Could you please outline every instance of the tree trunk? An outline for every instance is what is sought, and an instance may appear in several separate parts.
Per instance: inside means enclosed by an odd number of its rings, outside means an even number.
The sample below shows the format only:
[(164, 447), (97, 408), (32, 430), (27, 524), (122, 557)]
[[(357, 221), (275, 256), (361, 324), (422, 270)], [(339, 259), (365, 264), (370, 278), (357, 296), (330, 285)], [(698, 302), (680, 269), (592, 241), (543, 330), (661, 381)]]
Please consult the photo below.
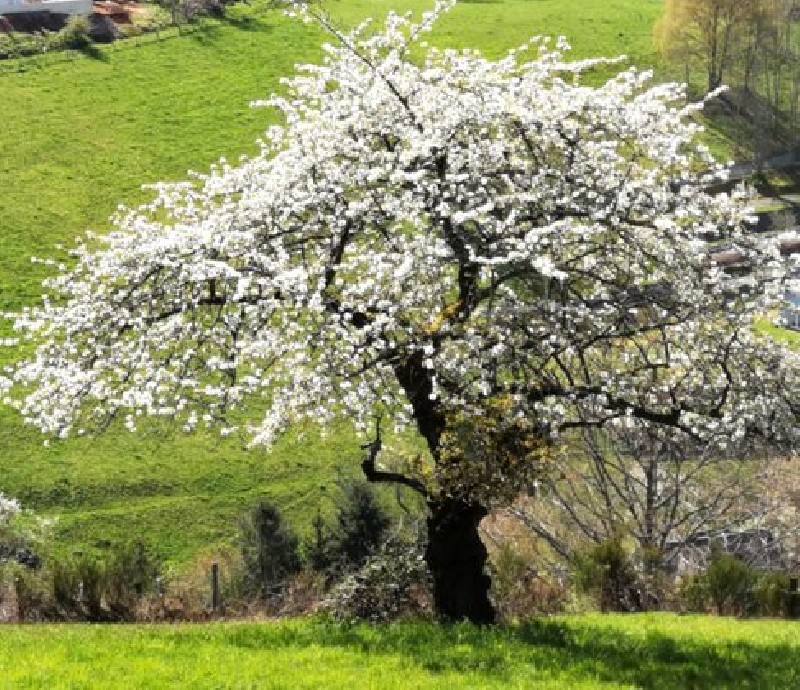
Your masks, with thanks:
[[(451, 621), (467, 620), (479, 624), (493, 624), (497, 615), (489, 598), (491, 579), (484, 571), (487, 559), (487, 551), (479, 536), (479, 524), (489, 511), (484, 506), (452, 498), (429, 495), (422, 487), (429, 507), (428, 527), (428, 541), (425, 558), (432, 577), (435, 611), (440, 618)], [(424, 352), (420, 349), (395, 366), (395, 373), (413, 408), (415, 422), (420, 433), (426, 441), (434, 461), (438, 463), (441, 436), (446, 426), (446, 415), (439, 398), (435, 395), (431, 373), (424, 367)]]
[(431, 502), (428, 523), (428, 544), (425, 557), (433, 579), (435, 610), (442, 619), (453, 621), (466, 620), (479, 624), (493, 624), (496, 619), (496, 613), (489, 598), (490, 578), (484, 571), (487, 558), (487, 551), (479, 536), (479, 524), (489, 511), (485, 507), (449, 498), (441, 498)]

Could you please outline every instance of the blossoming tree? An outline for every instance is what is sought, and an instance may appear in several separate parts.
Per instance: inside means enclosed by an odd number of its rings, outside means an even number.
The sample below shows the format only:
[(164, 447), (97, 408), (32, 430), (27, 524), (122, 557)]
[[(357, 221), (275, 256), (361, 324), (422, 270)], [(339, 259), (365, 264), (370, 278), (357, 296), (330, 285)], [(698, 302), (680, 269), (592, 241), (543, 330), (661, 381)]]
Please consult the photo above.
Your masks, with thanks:
[[(401, 482), (425, 495), (430, 511), (427, 558), (434, 580), (436, 606), (443, 617), (493, 620), (478, 525), (492, 503), (510, 497), (557, 445), (563, 430), (623, 418), (671, 426), (706, 442), (734, 442), (754, 435), (796, 448), (799, 368), (790, 351), (752, 335), (752, 317), (777, 303), (783, 269), (778, 251), (750, 239), (745, 193), (711, 194), (705, 188), (725, 175), (705, 149), (692, 143), (698, 131), (679, 85), (649, 86), (649, 74), (626, 69), (597, 87), (583, 85), (582, 74), (610, 61), (569, 62), (563, 41), (553, 48), (538, 39), (494, 62), (473, 51), (437, 50), (419, 41), (449, 0), (415, 24), (410, 18), (390, 14), (383, 31), (370, 34), (367, 24), (326, 49), (327, 59), (286, 82), (286, 94), (266, 102), (284, 111), (285, 125), (269, 128), (259, 156), (180, 184), (160, 185), (153, 204), (118, 217), (114, 233), (91, 238), (75, 250), (75, 261), (47, 282), (51, 298), (15, 316), (16, 328), (37, 344), (34, 354), (5, 374), (3, 396), (48, 434), (91, 433), (119, 415), (132, 431), (141, 415), (167, 416), (187, 429), (219, 423), (226, 434), (243, 418), (254, 443), (268, 443), (289, 424), (307, 418), (323, 423), (347, 415), (368, 431), (376, 415), (415, 425), (427, 444), (435, 470), (433, 481), (382, 466), (378, 436), (362, 466), (370, 480)], [(706, 250), (709, 240), (735, 241), (751, 264), (756, 291), (736, 293)]]

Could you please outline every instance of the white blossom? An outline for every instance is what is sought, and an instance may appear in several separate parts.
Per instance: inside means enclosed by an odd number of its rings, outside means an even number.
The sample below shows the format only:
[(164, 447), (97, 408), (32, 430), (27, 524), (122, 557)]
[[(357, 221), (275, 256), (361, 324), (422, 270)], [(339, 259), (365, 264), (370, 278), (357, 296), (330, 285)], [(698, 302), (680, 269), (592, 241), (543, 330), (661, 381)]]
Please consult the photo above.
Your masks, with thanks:
[(0, 492), (0, 526), (6, 525), (14, 518), (21, 514), (22, 510), (21, 505), (18, 500), (7, 497)]

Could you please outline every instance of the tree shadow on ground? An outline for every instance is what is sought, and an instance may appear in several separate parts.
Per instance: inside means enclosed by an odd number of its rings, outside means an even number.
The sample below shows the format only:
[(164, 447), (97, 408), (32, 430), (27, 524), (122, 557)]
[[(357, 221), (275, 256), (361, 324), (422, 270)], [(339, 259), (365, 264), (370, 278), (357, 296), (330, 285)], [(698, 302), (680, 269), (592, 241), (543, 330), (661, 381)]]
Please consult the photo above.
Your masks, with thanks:
[(274, 26), (266, 21), (263, 17), (251, 14), (234, 14), (229, 11), (217, 18), (220, 23), (237, 29), (241, 31), (260, 33), (269, 33), (274, 30)]
[(190, 25), (184, 31), (186, 36), (190, 37), (193, 41), (202, 45), (212, 45), (224, 39), (224, 28), (229, 27), (239, 31), (250, 33), (269, 33), (274, 31), (274, 26), (261, 17), (245, 15), (231, 15), (227, 13), (212, 19), (201, 19)]
[(86, 57), (96, 61), (105, 62), (109, 62), (109, 57), (106, 51), (93, 42), (88, 42), (74, 49), (79, 53)]
[(566, 685), (594, 680), (656, 690), (702, 688), (800, 688), (800, 657), (798, 647), (789, 644), (761, 645), (741, 641), (712, 643), (675, 638), (654, 630), (643, 635), (587, 624), (571, 624), (555, 620), (538, 620), (519, 626), (504, 628), (479, 628), (468, 625), (402, 625), (377, 627), (323, 623), (292, 630), (245, 628), (232, 631), (229, 642), (237, 647), (254, 648), (272, 645), (301, 647), (310, 644), (338, 647), (371, 655), (402, 655), (432, 674), (459, 673), (485, 675), (495, 681), (512, 680), (514, 675), (529, 669), (532, 684), (539, 678), (563, 678)]
[(797, 647), (786, 645), (760, 645), (739, 641), (726, 641), (712, 644), (671, 637), (661, 632), (648, 632), (644, 637), (627, 635), (619, 630), (590, 627), (573, 628), (560, 621), (534, 621), (514, 631), (515, 637), (528, 646), (549, 649), (567, 665), (581, 671), (580, 675), (656, 689), (679, 688), (800, 688), (800, 659)]

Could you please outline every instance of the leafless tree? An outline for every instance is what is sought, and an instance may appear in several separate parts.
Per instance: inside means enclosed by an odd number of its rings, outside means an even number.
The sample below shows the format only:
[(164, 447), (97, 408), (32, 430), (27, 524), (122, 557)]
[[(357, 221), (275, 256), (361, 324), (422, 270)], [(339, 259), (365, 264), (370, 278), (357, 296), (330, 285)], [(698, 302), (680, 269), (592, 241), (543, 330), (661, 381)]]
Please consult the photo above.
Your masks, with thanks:
[(764, 449), (752, 444), (726, 450), (700, 444), (680, 431), (655, 424), (623, 420), (602, 429), (585, 428), (571, 438), (569, 456), (557, 472), (542, 482), (537, 500), (517, 504), (509, 511), (548, 544), (563, 562), (571, 563), (589, 547), (619, 538), (635, 545), (635, 554), (645, 580), (661, 571), (666, 571), (679, 551), (700, 537), (772, 524), (769, 520), (783, 503), (765, 489), (775, 476)]

